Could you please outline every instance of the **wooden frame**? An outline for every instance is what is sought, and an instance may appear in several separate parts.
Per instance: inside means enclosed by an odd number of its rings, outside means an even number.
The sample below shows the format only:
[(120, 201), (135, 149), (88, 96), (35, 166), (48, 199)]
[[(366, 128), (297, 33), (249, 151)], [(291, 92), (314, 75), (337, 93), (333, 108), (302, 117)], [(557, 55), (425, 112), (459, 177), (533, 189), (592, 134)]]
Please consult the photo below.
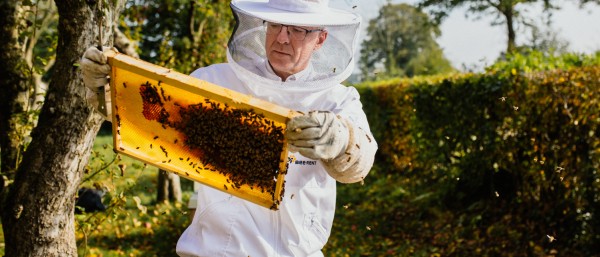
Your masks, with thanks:
[(251, 185), (234, 186), (225, 175), (218, 172), (209, 172), (209, 166), (205, 166), (195, 152), (183, 144), (185, 135), (173, 128), (167, 127), (155, 120), (149, 120), (142, 115), (144, 103), (140, 91), (143, 84), (158, 86), (161, 91), (162, 97), (174, 104), (165, 104), (163, 110), (170, 111), (180, 105), (189, 106), (207, 99), (229, 106), (229, 108), (250, 109), (256, 113), (262, 115), (271, 122), (281, 128), (284, 134), (287, 121), (298, 113), (291, 110), (205, 81), (116, 52), (111, 51), (106, 53), (108, 57), (108, 61), (112, 68), (111, 79), (111, 102), (114, 145), (115, 151), (179, 175), (268, 208), (277, 209), (283, 195), (283, 190), (288, 161), (287, 144), (284, 140), (282, 150), (279, 155), (279, 164), (274, 191), (262, 191)]

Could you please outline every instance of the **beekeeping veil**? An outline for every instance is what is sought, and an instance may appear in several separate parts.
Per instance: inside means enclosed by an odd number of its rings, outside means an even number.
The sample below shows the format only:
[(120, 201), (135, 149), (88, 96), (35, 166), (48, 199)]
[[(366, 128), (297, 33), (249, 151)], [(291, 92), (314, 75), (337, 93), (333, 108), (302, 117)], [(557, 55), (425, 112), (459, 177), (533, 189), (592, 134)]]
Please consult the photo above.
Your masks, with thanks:
[(261, 69), (266, 63), (265, 43), (266, 33), (263, 25), (264, 21), (288, 25), (325, 28), (328, 32), (328, 36), (321, 48), (313, 53), (309, 66), (312, 70), (313, 75), (306, 81), (299, 82), (291, 81), (285, 82), (285, 86), (320, 87), (326, 87), (338, 84), (350, 76), (354, 67), (354, 54), (358, 41), (358, 33), (361, 20), (360, 15), (328, 7), (328, 0), (233, 0), (230, 5), (237, 23), (228, 44), (228, 51), (227, 55), (228, 61), (240, 79), (247, 82), (255, 83), (280, 85), (281, 82), (266, 78), (262, 74)]

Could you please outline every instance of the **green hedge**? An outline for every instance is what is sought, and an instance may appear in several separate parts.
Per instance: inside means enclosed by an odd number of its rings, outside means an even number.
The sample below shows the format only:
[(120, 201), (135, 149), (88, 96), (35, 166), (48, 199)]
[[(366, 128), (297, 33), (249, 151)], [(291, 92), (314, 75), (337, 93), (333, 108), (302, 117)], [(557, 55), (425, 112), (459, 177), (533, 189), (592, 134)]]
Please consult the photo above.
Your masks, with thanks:
[[(600, 173), (600, 55), (585, 56), (577, 55), (551, 56), (535, 53), (526, 56), (516, 56), (505, 62), (499, 62), (482, 74), (466, 74), (377, 82), (358, 86), (367, 115), (380, 148), (377, 155), (376, 166), (363, 186), (349, 185), (339, 187), (339, 210), (332, 239), (325, 252), (331, 256), (359, 251), (379, 255), (395, 255), (428, 256), (437, 254), (463, 256), (527, 256), (557, 254), (572, 256), (600, 255)], [(368, 245), (357, 244), (347, 249), (335, 248), (345, 242), (362, 238)]]

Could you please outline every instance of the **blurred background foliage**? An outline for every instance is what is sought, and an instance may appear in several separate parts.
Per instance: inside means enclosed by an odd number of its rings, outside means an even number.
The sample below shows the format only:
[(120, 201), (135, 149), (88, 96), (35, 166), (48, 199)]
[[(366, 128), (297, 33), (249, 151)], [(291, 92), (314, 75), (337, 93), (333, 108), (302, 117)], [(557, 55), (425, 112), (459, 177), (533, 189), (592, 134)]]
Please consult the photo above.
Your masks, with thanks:
[(556, 55), (533, 52), (528, 55), (517, 54), (495, 64), (481, 74), (462, 74), (379, 81), (356, 85), (360, 90), (363, 104), (379, 146), (375, 167), (363, 185), (339, 185), (338, 210), (333, 235), (326, 249), (326, 255), (341, 256), (363, 253), (398, 256), (598, 256), (600, 197), (600, 140), (597, 133), (600, 128), (600, 107), (597, 96), (600, 88), (600, 56), (572, 54)]
[(227, 42), (234, 25), (228, 1), (210, 0), (131, 0), (126, 2), (126, 7), (122, 13), (121, 20), (119, 26), (125, 35), (136, 43), (141, 59), (162, 66), (171, 68), (183, 73), (188, 74), (198, 68), (225, 61)]

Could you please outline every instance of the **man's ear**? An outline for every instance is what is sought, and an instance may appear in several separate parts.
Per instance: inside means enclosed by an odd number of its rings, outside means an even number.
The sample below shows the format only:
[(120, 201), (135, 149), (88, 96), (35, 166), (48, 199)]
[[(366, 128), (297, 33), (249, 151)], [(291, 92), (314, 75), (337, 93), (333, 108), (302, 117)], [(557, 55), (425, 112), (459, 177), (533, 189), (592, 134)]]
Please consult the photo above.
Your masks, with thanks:
[(314, 48), (315, 51), (321, 48), (321, 47), (325, 41), (328, 35), (328, 34), (327, 30), (324, 30), (319, 33), (319, 34), (317, 43)]

